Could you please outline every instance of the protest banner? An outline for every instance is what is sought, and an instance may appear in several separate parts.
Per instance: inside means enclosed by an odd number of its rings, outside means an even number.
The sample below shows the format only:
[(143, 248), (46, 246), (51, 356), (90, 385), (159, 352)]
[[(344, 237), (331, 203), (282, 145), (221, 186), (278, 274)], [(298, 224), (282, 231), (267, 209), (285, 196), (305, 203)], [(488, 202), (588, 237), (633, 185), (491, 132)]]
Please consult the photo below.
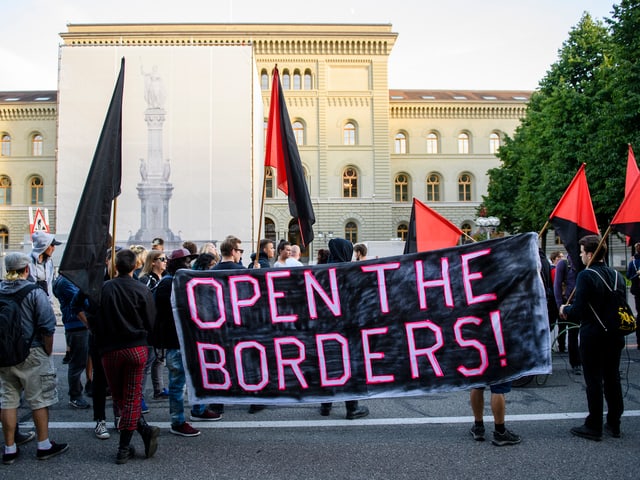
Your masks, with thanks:
[(530, 233), (446, 249), (358, 262), (287, 268), (207, 271), (179, 270), (174, 278), (172, 304), (187, 377), (190, 403), (277, 403), (314, 402), (415, 395), (458, 390), (511, 380), (527, 375), (551, 373), (548, 315), (544, 290), (538, 271), (539, 259), (536, 233)]

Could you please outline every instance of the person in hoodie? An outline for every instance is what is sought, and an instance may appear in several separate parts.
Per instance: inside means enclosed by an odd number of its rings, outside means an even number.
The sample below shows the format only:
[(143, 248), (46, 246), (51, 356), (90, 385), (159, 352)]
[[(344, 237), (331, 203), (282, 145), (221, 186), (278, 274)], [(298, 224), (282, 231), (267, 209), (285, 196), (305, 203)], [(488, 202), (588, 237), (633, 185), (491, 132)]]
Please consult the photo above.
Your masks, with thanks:
[(256, 256), (258, 257), (259, 268), (266, 268), (271, 268), (270, 260), (275, 257), (275, 249), (273, 241), (269, 239), (262, 239), (259, 243), (259, 255), (252, 253), (250, 257), (251, 261), (248, 268), (258, 268), (255, 264), (256, 264)]
[[(353, 246), (351, 242), (341, 238), (334, 238), (330, 240), (328, 245), (330, 253), (328, 263), (332, 263), (351, 262), (353, 254)], [(369, 409), (365, 406), (359, 406), (358, 400), (345, 401), (346, 411), (346, 419), (352, 420), (362, 418), (369, 415)], [(329, 416), (332, 408), (332, 403), (321, 403), (320, 414), (323, 416)]]

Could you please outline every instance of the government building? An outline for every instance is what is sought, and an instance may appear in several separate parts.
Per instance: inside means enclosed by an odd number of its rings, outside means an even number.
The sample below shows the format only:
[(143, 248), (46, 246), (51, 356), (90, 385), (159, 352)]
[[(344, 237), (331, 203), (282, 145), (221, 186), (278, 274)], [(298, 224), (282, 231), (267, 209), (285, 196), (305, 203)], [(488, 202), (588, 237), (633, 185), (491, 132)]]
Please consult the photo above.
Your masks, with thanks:
[[(149, 99), (130, 117), (142, 126), (146, 120), (150, 132), (127, 144), (135, 172), (139, 205), (127, 201), (125, 207), (137, 216), (117, 238), (118, 243), (144, 243), (155, 230), (145, 223), (154, 214), (144, 206), (147, 160), (136, 149), (144, 152), (153, 136), (164, 148), (163, 159), (180, 142), (170, 132), (181, 107), (187, 103), (169, 89), (174, 82), (170, 68), (189, 71), (187, 60), (193, 52), (226, 49), (249, 59), (253, 85), (246, 89), (250, 113), (245, 118), (259, 126), (255, 135), (247, 131), (247, 154), (252, 158), (234, 179), (237, 187), (246, 186), (246, 196), (252, 204), (245, 215), (249, 228), (239, 230), (249, 251), (259, 228), (263, 237), (299, 242), (297, 226), (289, 214), (286, 197), (275, 187), (274, 172), (256, 167), (264, 162), (263, 132), (269, 111), (272, 71), (277, 65), (316, 216), (315, 237), (303, 260), (313, 262), (315, 253), (334, 236), (369, 244), (372, 256), (401, 253), (414, 197), (430, 206), (469, 234), (489, 234), (477, 224), (478, 208), (487, 190), (488, 170), (499, 165), (496, 154), (506, 134), (512, 135), (525, 114), (531, 91), (402, 90), (388, 88), (388, 62), (398, 35), (389, 24), (70, 24), (63, 34), (59, 91), (0, 92), (0, 248), (12, 250), (29, 249), (30, 210), (46, 211), (50, 230), (58, 235), (58, 218), (62, 223), (62, 209), (72, 217), (77, 206), (66, 203), (62, 175), (76, 167), (64, 117), (83, 112), (80, 100), (72, 102), (64, 87), (70, 67), (63, 64), (73, 51), (75, 66), (97, 53), (113, 49), (112, 57), (140, 51), (146, 56), (129, 54), (127, 74), (148, 80), (156, 65), (170, 96), (165, 104), (152, 105)], [(169, 240), (218, 241), (237, 230), (221, 225), (206, 225), (216, 212), (227, 209), (225, 201), (215, 200), (215, 208), (200, 219), (202, 230), (181, 222), (183, 214), (167, 202), (157, 218), (168, 219), (166, 229)], [(170, 182), (199, 157), (190, 157), (185, 147), (183, 159), (171, 158), (171, 170), (157, 175), (172, 203), (190, 195)], [(234, 173), (233, 159), (213, 154), (206, 162), (205, 170), (224, 180)], [(232, 104), (210, 100), (212, 111), (225, 111), (230, 123), (245, 123), (243, 115), (236, 117)], [(240, 63), (237, 72), (220, 67), (222, 60), (203, 61), (229, 82), (246, 69)], [(162, 112), (164, 135), (160, 140), (151, 133), (150, 119), (153, 112)], [(264, 223), (258, 226), (260, 200), (262, 176), (266, 176)], [(213, 144), (212, 149), (225, 139), (210, 141), (204, 131), (188, 141)], [(199, 106), (190, 104), (183, 118), (197, 118)], [(92, 153), (98, 138), (79, 138)], [(154, 53), (171, 52), (170, 60), (158, 60)], [(143, 98), (143, 86), (138, 93), (126, 86), (125, 93)], [(191, 203), (206, 209), (207, 196)], [(181, 95), (190, 95), (188, 86), (179, 90)], [(114, 75), (105, 82), (113, 89)], [(213, 182), (223, 188), (228, 180)]]

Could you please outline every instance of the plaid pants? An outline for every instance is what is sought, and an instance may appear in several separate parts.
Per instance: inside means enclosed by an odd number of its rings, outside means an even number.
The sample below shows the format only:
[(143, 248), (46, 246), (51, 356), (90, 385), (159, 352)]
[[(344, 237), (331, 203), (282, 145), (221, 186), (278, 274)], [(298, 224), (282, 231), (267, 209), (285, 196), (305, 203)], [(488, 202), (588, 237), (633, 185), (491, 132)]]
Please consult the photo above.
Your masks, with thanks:
[(102, 358), (102, 363), (112, 395), (113, 400), (120, 412), (119, 430), (136, 430), (138, 421), (141, 415), (142, 386), (144, 374), (144, 369), (148, 354), (148, 347), (140, 346), (105, 353)]

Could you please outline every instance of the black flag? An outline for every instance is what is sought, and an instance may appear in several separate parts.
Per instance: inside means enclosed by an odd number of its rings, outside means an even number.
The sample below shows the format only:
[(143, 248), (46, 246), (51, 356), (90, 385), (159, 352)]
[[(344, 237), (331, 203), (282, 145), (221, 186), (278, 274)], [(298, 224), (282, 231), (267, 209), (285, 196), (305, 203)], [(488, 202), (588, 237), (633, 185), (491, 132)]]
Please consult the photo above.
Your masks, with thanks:
[(108, 236), (113, 200), (121, 193), (122, 110), (125, 64), (124, 56), (121, 61), (121, 68), (98, 143), (60, 265), (60, 274), (66, 277), (94, 302), (99, 302), (100, 295), (105, 273), (105, 256), (108, 246)]

